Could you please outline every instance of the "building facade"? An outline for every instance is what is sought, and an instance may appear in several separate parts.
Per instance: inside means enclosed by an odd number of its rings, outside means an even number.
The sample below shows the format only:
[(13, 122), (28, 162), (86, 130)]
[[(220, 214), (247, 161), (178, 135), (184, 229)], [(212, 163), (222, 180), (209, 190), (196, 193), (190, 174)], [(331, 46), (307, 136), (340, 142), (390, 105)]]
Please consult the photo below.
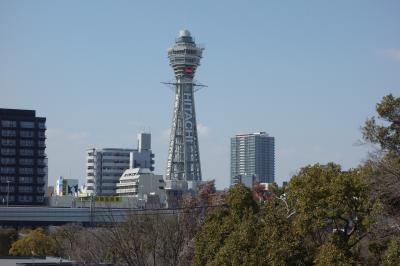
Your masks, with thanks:
[(1, 204), (20, 205), (39, 205), (44, 204), (44, 198), (47, 191), (47, 159), (45, 151), (46, 146), (45, 142), (46, 138), (46, 118), (42, 117), (36, 117), (36, 112), (32, 110), (0, 109), (0, 175), (0, 198)]
[(154, 155), (151, 150), (151, 136), (147, 133), (138, 134), (139, 139), (138, 149), (125, 149), (113, 148), (97, 149), (95, 148), (87, 150), (86, 179), (86, 193), (90, 195), (116, 195), (116, 185), (119, 181), (119, 179), (125, 170), (131, 168), (143, 167), (148, 168), (152, 171), (154, 170)]
[(172, 83), (175, 91), (175, 100), (168, 155), (166, 174), (166, 180), (168, 185), (173, 189), (178, 189), (173, 187), (174, 184), (183, 183), (187, 183), (178, 185), (183, 188), (189, 184), (189, 187), (194, 187), (202, 181), (198, 138), (196, 116), (194, 94), (196, 85), (193, 80), (196, 71), (202, 57), (203, 48), (198, 47), (193, 38), (188, 30), (181, 30), (178, 38), (176, 38), (174, 46), (168, 50), (168, 56), (170, 61), (170, 65), (174, 71), (176, 82)]
[(165, 183), (162, 175), (156, 175), (147, 168), (135, 168), (133, 169), (127, 169), (122, 175), (117, 186), (117, 195), (122, 196), (135, 196), (143, 200), (145, 196), (158, 196), (160, 199), (160, 201), (165, 201)]
[(273, 137), (264, 132), (258, 132), (260, 133), (244, 134), (240, 134), (231, 138), (231, 185), (239, 182), (244, 184), (247, 186), (251, 186), (255, 183), (271, 183), (275, 181), (275, 141)]
[(79, 180), (77, 179), (66, 179), (61, 176), (57, 179), (56, 185), (55, 192), (57, 196), (64, 196), (69, 195), (76, 196), (78, 195), (79, 187)]

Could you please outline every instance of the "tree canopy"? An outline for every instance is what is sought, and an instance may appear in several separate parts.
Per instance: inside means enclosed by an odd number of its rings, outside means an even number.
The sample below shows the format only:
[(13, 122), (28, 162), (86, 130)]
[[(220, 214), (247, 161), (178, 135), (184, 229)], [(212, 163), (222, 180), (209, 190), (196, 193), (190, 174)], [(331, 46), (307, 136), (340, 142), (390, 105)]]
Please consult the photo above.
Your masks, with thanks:
[(366, 141), (376, 144), (380, 145), (382, 150), (394, 152), (400, 155), (400, 97), (395, 97), (391, 94), (383, 97), (380, 103), (376, 104), (376, 111), (378, 115), (378, 119), (385, 124), (378, 124), (375, 117), (373, 117), (367, 120), (363, 128), (363, 136)]
[(0, 230), (0, 256), (5, 256), (9, 255), (9, 249), (11, 248), (11, 244), (15, 241), (17, 240), (17, 232), (15, 229), (11, 228), (3, 228), (1, 229)]
[(277, 191), (259, 206), (255, 202), (249, 189), (239, 184), (230, 189), (227, 196), (227, 208), (223, 208), (209, 215), (195, 239), (195, 250), (194, 265), (306, 265), (316, 263), (320, 265), (330, 262), (340, 265), (351, 264), (358, 259), (357, 247), (361, 240), (366, 236), (368, 227), (373, 219), (373, 204), (368, 200), (369, 190), (368, 185), (357, 170), (342, 171), (340, 166), (333, 163), (325, 165), (312, 165), (302, 168), (298, 174), (292, 178), (286, 190), (282, 194)]
[(43, 229), (37, 228), (38, 229), (32, 230), (20, 239), (13, 243), (9, 253), (14, 256), (33, 256), (31, 255), (40, 256), (53, 255), (55, 252), (55, 244), (53, 239), (49, 236), (44, 233)]

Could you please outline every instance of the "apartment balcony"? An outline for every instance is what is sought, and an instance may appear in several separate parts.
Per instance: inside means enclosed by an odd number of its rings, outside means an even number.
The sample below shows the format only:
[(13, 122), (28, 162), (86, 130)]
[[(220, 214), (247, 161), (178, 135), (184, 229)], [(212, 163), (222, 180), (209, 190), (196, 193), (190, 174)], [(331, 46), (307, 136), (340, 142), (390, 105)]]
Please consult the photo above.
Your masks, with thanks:
[(132, 189), (129, 188), (125, 189), (117, 189), (116, 192), (118, 194), (123, 194), (127, 193), (132, 194), (136, 194), (134, 195), (138, 194), (137, 189)]
[(131, 187), (137, 189), (138, 187), (138, 183), (136, 182), (125, 182), (123, 183), (117, 183), (116, 186), (119, 187)]

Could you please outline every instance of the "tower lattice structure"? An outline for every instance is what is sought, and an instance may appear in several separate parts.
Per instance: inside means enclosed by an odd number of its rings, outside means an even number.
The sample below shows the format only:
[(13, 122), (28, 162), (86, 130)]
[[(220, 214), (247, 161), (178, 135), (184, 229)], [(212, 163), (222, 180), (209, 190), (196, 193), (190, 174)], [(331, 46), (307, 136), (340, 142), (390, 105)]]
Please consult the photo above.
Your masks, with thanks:
[(176, 40), (173, 47), (168, 49), (168, 57), (170, 61), (170, 66), (173, 68), (176, 80), (173, 84), (175, 91), (175, 100), (171, 130), (169, 149), (166, 173), (166, 179), (173, 181), (187, 181), (198, 182), (202, 180), (200, 158), (194, 95), (196, 85), (193, 81), (196, 70), (200, 63), (202, 56), (203, 48), (198, 47), (188, 31), (183, 29)]

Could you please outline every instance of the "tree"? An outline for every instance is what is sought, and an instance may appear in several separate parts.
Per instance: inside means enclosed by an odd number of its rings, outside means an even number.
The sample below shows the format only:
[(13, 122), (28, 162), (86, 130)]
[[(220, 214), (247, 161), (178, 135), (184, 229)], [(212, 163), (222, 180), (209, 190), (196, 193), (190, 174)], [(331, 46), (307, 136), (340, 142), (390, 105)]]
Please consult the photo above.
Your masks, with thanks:
[(1, 229), (0, 230), (0, 256), (5, 256), (9, 255), (9, 251), (13, 242), (17, 240), (17, 232), (15, 229), (11, 228), (3, 228)]
[(183, 231), (176, 214), (161, 214), (155, 213), (132, 213), (124, 223), (118, 223), (106, 224), (102, 227), (94, 228), (84, 228), (74, 225), (65, 226), (58, 229), (53, 235), (58, 244), (59, 253), (74, 260), (89, 264), (97, 265), (103, 263), (110, 263), (114, 265), (130, 265), (134, 266), (157, 265), (180, 265), (181, 254), (185, 244)]
[(382, 101), (376, 105), (376, 112), (378, 113), (379, 119), (383, 121), (387, 125), (377, 124), (375, 117), (373, 117), (367, 120), (362, 130), (364, 139), (369, 142), (380, 145), (382, 150), (397, 153), (395, 154), (400, 155), (400, 97), (395, 97), (391, 94), (383, 97)]
[(382, 204), (382, 215), (387, 215), (394, 219), (398, 219), (398, 228), (400, 234), (400, 156), (394, 153), (388, 153), (382, 156), (371, 155), (361, 169), (363, 175), (369, 183), (371, 188), (371, 198), (376, 201)]
[[(379, 117), (385, 124), (378, 125), (374, 117), (367, 120), (362, 130), (364, 140), (370, 143), (378, 144), (380, 149), (376, 153), (372, 155), (365, 165), (364, 171), (366, 176), (370, 178), (371, 183), (375, 190), (375, 196), (382, 201), (389, 212), (394, 207), (398, 206), (400, 202), (400, 195), (399, 191), (400, 183), (400, 98), (389, 94), (382, 99), (376, 106), (376, 111)], [(394, 209), (396, 213), (400, 209)]]
[(395, 266), (400, 265), (400, 237), (393, 237), (388, 247), (383, 256), (383, 264), (387, 266)]
[(234, 218), (240, 219), (244, 215), (249, 212), (255, 212), (258, 210), (258, 206), (253, 197), (251, 190), (246, 187), (242, 184), (237, 184), (230, 189), (226, 199), (226, 202), (229, 207), (230, 214), (236, 217)]
[(385, 123), (382, 125), (378, 125), (373, 117), (367, 120), (362, 130), (363, 134), (364, 140), (370, 143), (378, 144), (380, 149), (376, 153), (371, 155), (363, 168), (364, 174), (369, 180), (372, 188), (372, 196), (375, 200), (379, 200), (383, 205), (383, 210), (389, 215), (395, 217), (400, 215), (400, 98), (390, 94), (383, 97), (382, 101), (376, 105), (376, 111), (380, 119)]
[(235, 226), (229, 235), (224, 239), (224, 243), (216, 253), (214, 258), (210, 264), (213, 265), (259, 265), (260, 256), (257, 256), (257, 245), (261, 226), (259, 223), (260, 221), (254, 212), (246, 212), (241, 218), (239, 223)]
[(66, 224), (68, 225), (61, 226), (56, 229), (51, 235), (51, 236), (54, 240), (55, 245), (57, 253), (59, 256), (64, 257), (71, 258), (71, 254), (74, 252), (76, 243), (79, 238), (80, 234), (82, 234), (83, 228), (82, 226), (75, 224)]
[(334, 244), (330, 242), (326, 242), (328, 243), (323, 244), (319, 249), (314, 262), (316, 266), (334, 265), (341, 266), (346, 266), (355, 265), (354, 261), (345, 254), (342, 249), (338, 247)]
[(308, 166), (301, 169), (298, 175), (294, 176), (290, 182), (287, 189), (289, 204), (297, 211), (293, 221), (293, 225), (303, 237), (304, 244), (307, 250), (307, 254), (312, 258), (318, 253), (318, 248), (328, 242), (332, 243), (336, 247), (340, 249), (346, 256), (356, 255), (356, 246), (367, 234), (369, 225), (372, 218), (370, 214), (373, 213), (373, 205), (368, 198), (369, 194), (369, 189), (368, 185), (357, 170), (342, 171), (340, 166), (334, 163), (330, 163), (326, 165), (318, 165)]
[(31, 231), (20, 239), (13, 243), (9, 253), (14, 256), (29, 256), (33, 255), (40, 256), (54, 255), (55, 251), (55, 244), (53, 239), (49, 236), (44, 233), (43, 229), (39, 228)]
[(264, 184), (259, 183), (255, 183), (252, 188), (253, 196), (256, 201), (261, 204), (271, 199), (271, 196), (275, 194), (280, 194), (280, 192), (281, 192), (276, 183), (268, 184), (267, 186)]
[(212, 181), (208, 181), (204, 183), (199, 186), (198, 196), (200, 203), (201, 206), (205, 206), (212, 205), (212, 203), (211, 196), (216, 193), (215, 182), (213, 179)]
[(257, 205), (253, 198), (252, 191), (241, 184), (237, 184), (229, 190), (226, 200), (227, 208), (221, 207), (210, 213), (202, 227), (195, 237), (195, 254), (193, 262), (194, 265), (239, 265), (243, 264), (252, 265), (253, 258), (251, 258), (252, 251), (255, 247), (258, 235), (257, 231), (259, 228), (255, 214), (258, 209)]
[(380, 125), (374, 117), (367, 120), (362, 130), (364, 140), (369, 143), (375, 144), (379, 147), (375, 152), (370, 154), (369, 158), (361, 168), (362, 174), (368, 182), (370, 187), (370, 200), (379, 203), (379, 210), (378, 223), (374, 224), (371, 236), (369, 240), (369, 249), (372, 254), (371, 259), (380, 262), (384, 260), (382, 254), (391, 242), (392, 238), (400, 237), (400, 98), (394, 96), (390, 94), (382, 98), (381, 102), (376, 105), (376, 110)]
[(284, 195), (273, 194), (263, 207), (260, 214), (261, 222), (261, 227), (259, 231), (259, 236), (257, 244), (256, 255), (259, 258), (258, 265), (304, 265), (307, 263), (307, 259), (303, 244), (302, 237), (293, 225), (294, 213), (288, 206)]

